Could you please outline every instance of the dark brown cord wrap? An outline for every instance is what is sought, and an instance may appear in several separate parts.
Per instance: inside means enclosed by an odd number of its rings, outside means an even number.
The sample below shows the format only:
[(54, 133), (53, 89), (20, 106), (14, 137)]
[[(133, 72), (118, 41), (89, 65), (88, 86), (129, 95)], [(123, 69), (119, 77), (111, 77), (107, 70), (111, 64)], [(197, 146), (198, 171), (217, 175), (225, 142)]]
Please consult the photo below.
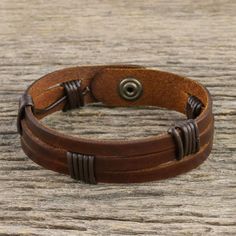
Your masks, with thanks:
[(177, 148), (177, 152), (176, 159), (180, 160), (185, 156), (195, 153), (199, 151), (200, 147), (199, 131), (197, 125), (193, 119), (188, 120), (180, 123), (176, 125), (168, 130), (168, 133), (171, 134), (174, 139), (176, 143)]
[(95, 157), (76, 153), (67, 152), (67, 156), (68, 166), (69, 172), (71, 176), (71, 178), (78, 180), (80, 180), (86, 183), (92, 184), (96, 184), (95, 174), (94, 169), (94, 165)]
[(72, 109), (78, 108), (82, 106), (84, 106), (84, 97), (81, 88), (81, 81), (79, 80), (71, 80), (73, 81), (68, 81), (61, 84), (61, 86), (63, 86), (65, 93), (65, 94), (67, 98), (67, 102), (63, 110), (64, 111), (66, 111)]
[(31, 95), (30, 95), (26, 93), (24, 93), (19, 100), (19, 107), (17, 121), (17, 130), (19, 134), (22, 134), (22, 130), (21, 121), (24, 117), (25, 113), (25, 107), (27, 106), (31, 106), (33, 110), (34, 105)]
[(188, 99), (186, 106), (186, 114), (188, 119), (195, 119), (201, 112), (203, 105), (202, 103), (197, 97), (193, 96), (189, 96)]

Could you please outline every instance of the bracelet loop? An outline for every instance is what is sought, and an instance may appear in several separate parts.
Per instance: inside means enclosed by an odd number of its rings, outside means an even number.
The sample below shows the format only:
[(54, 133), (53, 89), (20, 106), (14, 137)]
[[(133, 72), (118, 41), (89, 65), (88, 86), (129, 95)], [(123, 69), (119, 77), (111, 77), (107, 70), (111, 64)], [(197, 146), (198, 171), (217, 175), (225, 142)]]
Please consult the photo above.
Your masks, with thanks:
[[(50, 170), (69, 175), (74, 179), (93, 184), (101, 182), (120, 183), (143, 182), (164, 179), (184, 173), (200, 165), (211, 152), (214, 132), (214, 117), (212, 111), (212, 102), (210, 94), (204, 86), (194, 80), (167, 72), (136, 66), (118, 65), (114, 66), (108, 65), (102, 66), (82, 66), (63, 69), (44, 76), (29, 86), (21, 98), (17, 124), (23, 150), (36, 163)], [(63, 134), (44, 125), (39, 120), (57, 111), (65, 111), (94, 103), (101, 103), (108, 107), (155, 106), (177, 111), (188, 116), (188, 120), (177, 124), (166, 132), (152, 137), (140, 138), (132, 140), (107, 140), (91, 139)], [(129, 99), (122, 95), (121, 91), (125, 92)], [(135, 133), (129, 136), (134, 137)]]

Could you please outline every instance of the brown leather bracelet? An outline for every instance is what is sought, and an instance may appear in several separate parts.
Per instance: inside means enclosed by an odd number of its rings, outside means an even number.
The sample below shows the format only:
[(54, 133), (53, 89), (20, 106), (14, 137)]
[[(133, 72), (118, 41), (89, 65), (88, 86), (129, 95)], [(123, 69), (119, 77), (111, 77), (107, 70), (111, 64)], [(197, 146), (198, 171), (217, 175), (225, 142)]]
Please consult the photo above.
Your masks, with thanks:
[[(166, 72), (148, 69), (140, 66), (120, 65), (106, 65), (104, 66), (86, 66), (65, 69), (51, 73), (34, 82), (25, 92), (20, 100), (20, 105), (17, 124), (18, 130), (21, 135), (21, 142), (23, 150), (33, 161), (46, 168), (54, 171), (70, 175), (74, 179), (93, 184), (100, 182), (123, 183), (152, 181), (172, 177), (195, 168), (203, 162), (211, 152), (213, 140), (214, 126), (214, 118), (212, 112), (212, 102), (211, 97), (207, 89), (197, 82), (181, 76)], [(147, 105), (163, 107), (186, 114), (187, 119), (171, 128), (165, 133), (157, 136), (143, 139), (125, 141), (121, 140), (93, 140), (69, 136), (46, 127), (38, 120), (52, 113), (61, 110), (66, 111), (70, 109), (79, 108), (87, 104), (99, 102), (111, 107), (122, 106), (134, 106)]]

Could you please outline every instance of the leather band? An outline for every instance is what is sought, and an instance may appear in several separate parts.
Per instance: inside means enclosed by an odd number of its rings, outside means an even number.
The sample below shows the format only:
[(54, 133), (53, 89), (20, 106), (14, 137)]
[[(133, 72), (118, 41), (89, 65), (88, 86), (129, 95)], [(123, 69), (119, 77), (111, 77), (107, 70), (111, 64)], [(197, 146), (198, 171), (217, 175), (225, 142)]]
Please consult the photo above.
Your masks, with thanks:
[[(214, 118), (212, 112), (212, 102), (211, 97), (207, 89), (197, 82), (181, 76), (166, 72), (148, 69), (139, 66), (119, 65), (108, 65), (104, 66), (90, 66), (70, 68), (51, 73), (34, 82), (26, 91), (20, 107), (18, 119), (18, 129), (21, 134), (22, 148), (31, 159), (40, 165), (48, 169), (69, 175), (73, 178), (89, 183), (104, 182), (113, 182), (118, 183), (127, 182), (141, 182), (162, 179), (175, 176), (195, 168), (205, 160), (210, 153), (212, 147), (214, 128)], [(78, 108), (87, 104), (101, 102), (110, 107), (123, 106), (133, 106), (148, 105), (168, 108), (186, 114), (187, 118), (186, 122), (177, 124), (164, 134), (149, 138), (134, 140), (93, 140), (74, 137), (62, 134), (43, 125), (39, 120), (44, 117), (56, 111)], [(128, 100), (121, 96), (118, 89), (122, 81), (128, 78), (134, 78), (142, 87), (142, 92), (136, 100)]]

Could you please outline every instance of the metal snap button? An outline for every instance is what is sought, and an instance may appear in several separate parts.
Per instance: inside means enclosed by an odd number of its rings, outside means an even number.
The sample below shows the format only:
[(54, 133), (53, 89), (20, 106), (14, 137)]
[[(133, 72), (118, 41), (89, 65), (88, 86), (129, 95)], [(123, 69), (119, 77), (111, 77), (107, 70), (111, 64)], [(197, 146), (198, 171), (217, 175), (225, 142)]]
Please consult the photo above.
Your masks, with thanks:
[(142, 85), (137, 79), (131, 78), (126, 78), (121, 81), (119, 85), (119, 92), (121, 97), (127, 100), (135, 100), (139, 98), (142, 93)]

